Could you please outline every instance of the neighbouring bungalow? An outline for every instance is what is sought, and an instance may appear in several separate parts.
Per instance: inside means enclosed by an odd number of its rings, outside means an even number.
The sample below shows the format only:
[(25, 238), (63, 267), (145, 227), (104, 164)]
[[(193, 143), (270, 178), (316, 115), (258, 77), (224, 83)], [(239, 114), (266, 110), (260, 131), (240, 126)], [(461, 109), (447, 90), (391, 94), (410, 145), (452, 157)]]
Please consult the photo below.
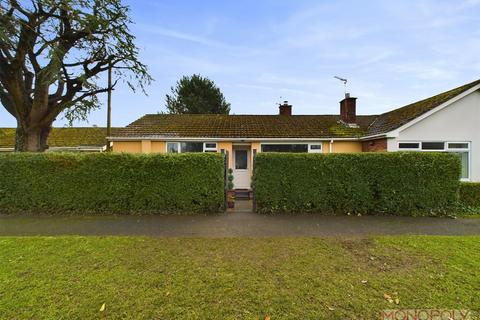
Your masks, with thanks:
[[(107, 130), (103, 127), (64, 127), (60, 128), (52, 128), (52, 129), (47, 141), (48, 147), (47, 152), (60, 152), (64, 151), (73, 152), (102, 152), (106, 150), (107, 144)], [(15, 128), (0, 128), (0, 152), (10, 152), (14, 151), (15, 145)], [(116, 134), (117, 128), (112, 128), (112, 134)]]
[(279, 115), (180, 115), (148, 114), (137, 120), (108, 138), (112, 143), (114, 152), (150, 153), (209, 152), (221, 152), (229, 155), (228, 166), (233, 169), (235, 186), (238, 189), (249, 189), (251, 184), (253, 157), (256, 153), (267, 152), (345, 153), (391, 151), (450, 152), (458, 154), (462, 163), (461, 179), (467, 181), (480, 181), (480, 80), (469, 84), (379, 115), (356, 115), (356, 99), (347, 94), (340, 104), (340, 111), (338, 115), (292, 115), (292, 106), (286, 102), (279, 106)]

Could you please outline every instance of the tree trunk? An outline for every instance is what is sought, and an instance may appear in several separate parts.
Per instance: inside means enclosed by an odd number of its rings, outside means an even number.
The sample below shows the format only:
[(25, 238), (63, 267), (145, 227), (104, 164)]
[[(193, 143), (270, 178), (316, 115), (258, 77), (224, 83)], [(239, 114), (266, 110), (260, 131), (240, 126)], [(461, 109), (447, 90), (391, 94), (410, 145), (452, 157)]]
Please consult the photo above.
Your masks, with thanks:
[(48, 136), (51, 130), (51, 125), (45, 126), (44, 127), (34, 126), (25, 128), (18, 124), (16, 131), (16, 142), (15, 151), (24, 152), (43, 152), (48, 148), (47, 141)]

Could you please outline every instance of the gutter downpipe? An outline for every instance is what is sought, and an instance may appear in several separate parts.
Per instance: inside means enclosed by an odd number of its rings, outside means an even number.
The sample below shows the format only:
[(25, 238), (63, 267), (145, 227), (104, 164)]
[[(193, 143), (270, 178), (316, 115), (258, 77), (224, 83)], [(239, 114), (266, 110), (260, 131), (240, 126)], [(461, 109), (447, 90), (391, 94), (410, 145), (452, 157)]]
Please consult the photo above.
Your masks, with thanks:
[(334, 140), (332, 140), (334, 139), (330, 140), (329, 149), (329, 153), (332, 153), (333, 149), (333, 144)]

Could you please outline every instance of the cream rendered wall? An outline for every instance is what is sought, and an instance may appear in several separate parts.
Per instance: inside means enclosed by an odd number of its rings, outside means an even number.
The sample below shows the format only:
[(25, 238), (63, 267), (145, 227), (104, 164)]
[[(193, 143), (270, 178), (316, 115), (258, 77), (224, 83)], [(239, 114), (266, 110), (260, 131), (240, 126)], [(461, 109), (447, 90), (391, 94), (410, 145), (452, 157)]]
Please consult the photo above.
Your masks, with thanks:
[(151, 151), (151, 140), (142, 140), (141, 143), (142, 149), (142, 153), (150, 153)]
[(165, 142), (161, 141), (141, 140), (139, 141), (112, 141), (113, 151), (116, 152), (141, 153), (150, 153), (154, 152), (165, 153)]
[[(116, 141), (112, 142), (114, 152), (149, 153), (166, 153), (166, 142), (162, 141), (140, 140), (142, 141)], [(347, 153), (362, 152), (362, 146), (360, 142), (352, 141), (334, 141), (332, 147), (332, 153)], [(220, 153), (221, 148), (229, 152), (229, 167), (233, 167), (232, 152), (232, 142), (218, 142), (217, 148)], [(322, 141), (323, 153), (330, 153), (330, 141)], [(253, 150), (256, 149), (258, 153), (261, 152), (261, 147), (260, 142), (252, 142), (251, 145), (252, 156), (253, 154)]]
[(165, 153), (166, 151), (166, 143), (163, 141), (152, 141), (151, 144), (151, 152), (154, 153)]
[(252, 142), (251, 145), (251, 155), (250, 160), (251, 162), (249, 166), (250, 174), (253, 175), (254, 161), (253, 152), (255, 149), (257, 154), (261, 152), (261, 147), (260, 142)]
[(330, 153), (330, 141), (325, 141), (323, 142), (322, 143), (322, 153)]
[(467, 141), (471, 142), (470, 162), (470, 177), (472, 181), (480, 182), (480, 93), (477, 91), (457, 101), (441, 110), (422, 120), (400, 132), (398, 137), (394, 138), (388, 140), (388, 151), (398, 151), (398, 141)]
[(227, 151), (229, 156), (228, 161), (228, 168), (233, 168), (233, 163), (232, 146), (232, 142), (218, 142), (217, 145), (217, 149), (219, 153), (222, 149), (224, 149), (226, 153)]
[(120, 152), (137, 153), (141, 153), (142, 151), (142, 142), (140, 141), (113, 141), (112, 144), (112, 148), (113, 152)]
[[(362, 144), (361, 142), (353, 141), (334, 141), (333, 144), (332, 149), (332, 153), (358, 153), (362, 152)], [(327, 152), (329, 151), (325, 151), (323, 152)], [(325, 149), (328, 150), (330, 149)]]

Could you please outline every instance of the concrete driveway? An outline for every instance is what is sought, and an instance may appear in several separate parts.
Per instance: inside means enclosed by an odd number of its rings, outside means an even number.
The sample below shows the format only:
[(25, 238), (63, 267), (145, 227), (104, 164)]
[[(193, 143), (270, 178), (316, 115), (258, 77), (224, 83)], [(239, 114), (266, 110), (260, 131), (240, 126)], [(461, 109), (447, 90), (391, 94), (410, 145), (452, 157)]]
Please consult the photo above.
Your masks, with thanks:
[(136, 236), (140, 235), (166, 237), (262, 237), (307, 236), (319, 237), (332, 236), (357, 236), (410, 234), (423, 235), (480, 235), (480, 219), (461, 219), (414, 217), (348, 216), (298, 215), (280, 215), (274, 216), (262, 215), (249, 212), (235, 212), (216, 215), (175, 216), (92, 216), (70, 217), (33, 217), (0, 215), (0, 236), (39, 235), (123, 235)]

